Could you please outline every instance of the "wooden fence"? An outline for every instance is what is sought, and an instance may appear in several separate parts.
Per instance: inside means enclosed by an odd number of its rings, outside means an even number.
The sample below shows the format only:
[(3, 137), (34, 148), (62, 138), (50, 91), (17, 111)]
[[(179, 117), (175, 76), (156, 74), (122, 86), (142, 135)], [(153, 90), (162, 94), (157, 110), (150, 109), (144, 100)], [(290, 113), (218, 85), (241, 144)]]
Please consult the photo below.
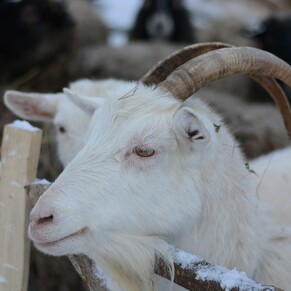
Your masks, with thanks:
[[(14, 123), (5, 126), (3, 135), (1, 153), (2, 161), (0, 169), (0, 284), (0, 291), (26, 291), (28, 286), (29, 268), (30, 244), (27, 234), (28, 221), (30, 209), (36, 202), (38, 197), (50, 186), (36, 181), (36, 175), (41, 143), (42, 131), (22, 123)], [(279, 288), (260, 284), (246, 277), (243, 273), (210, 264), (200, 258), (177, 249), (173, 249), (175, 261), (175, 284), (166, 279), (168, 274), (162, 261), (156, 261), (156, 268), (151, 289), (160, 291), (169, 290), (177, 291), (181, 290), (207, 290), (211, 291), (226, 290), (270, 290), (279, 291)], [(108, 290), (97, 276), (94, 265), (91, 260), (84, 256), (71, 255), (69, 258), (76, 270), (87, 285), (89, 291), (104, 291)], [(239, 286), (228, 286), (224, 278), (234, 275), (239, 278)], [(185, 256), (187, 260), (185, 265)]]

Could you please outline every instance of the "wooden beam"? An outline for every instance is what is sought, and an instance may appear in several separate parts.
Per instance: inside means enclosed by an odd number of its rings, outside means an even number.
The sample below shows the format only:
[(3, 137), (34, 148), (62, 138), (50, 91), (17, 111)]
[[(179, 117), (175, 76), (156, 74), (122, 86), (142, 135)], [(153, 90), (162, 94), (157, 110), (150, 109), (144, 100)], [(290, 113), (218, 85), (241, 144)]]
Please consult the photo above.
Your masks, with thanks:
[(1, 154), (2, 158), (1, 169), (0, 194), (0, 291), (27, 291), (29, 267), (30, 243), (27, 234), (27, 230), (29, 218), (29, 213), (31, 208), (31, 204), (26, 194), (25, 186), (35, 181), (40, 150), (42, 131), (24, 123), (22, 125), (13, 123), (5, 126), (3, 136)]

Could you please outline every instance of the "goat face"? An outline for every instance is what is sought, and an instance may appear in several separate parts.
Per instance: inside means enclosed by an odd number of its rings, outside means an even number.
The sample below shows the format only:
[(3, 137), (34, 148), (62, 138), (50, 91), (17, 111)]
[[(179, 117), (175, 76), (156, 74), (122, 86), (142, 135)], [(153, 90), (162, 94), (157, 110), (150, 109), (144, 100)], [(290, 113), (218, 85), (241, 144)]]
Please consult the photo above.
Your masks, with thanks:
[(70, 101), (65, 94), (61, 93), (50, 94), (38, 93), (32, 93), (13, 91), (7, 91), (5, 94), (4, 101), (7, 107), (18, 116), (24, 119), (35, 121), (53, 123), (55, 128), (58, 154), (60, 160), (65, 167), (73, 158), (83, 145), (85, 132), (86, 132), (90, 117), (82, 110)]
[[(206, 177), (210, 177), (212, 171), (217, 172), (217, 149), (218, 131), (214, 124), (218, 125), (221, 121), (205, 104), (198, 100), (194, 100), (191, 106), (171, 98), (159, 90), (139, 85), (133, 93), (118, 100), (107, 99), (100, 110), (93, 115), (89, 129), (88, 142), (50, 188), (38, 201), (31, 213), (31, 222), (29, 228), (29, 235), (39, 250), (52, 255), (63, 255), (73, 253), (84, 253), (98, 261), (105, 255), (112, 257), (115, 250), (124, 247), (118, 255), (121, 256), (138, 250), (151, 247), (161, 253), (157, 242), (172, 242), (199, 217), (201, 210), (202, 196), (208, 191), (204, 185)], [(124, 237), (128, 237), (127, 244), (123, 244)], [(227, 137), (223, 140), (227, 144)]]
[[(40, 93), (31, 93), (15, 91), (6, 91), (4, 99), (5, 104), (13, 113), (22, 118), (28, 120), (53, 123), (56, 134), (57, 147), (59, 159), (65, 167), (76, 155), (83, 145), (88, 125), (91, 117), (69, 100), (65, 93), (52, 93), (48, 94)], [(102, 98), (106, 98), (117, 92), (128, 92), (128, 87), (132, 86), (131, 82), (127, 82), (119, 80), (111, 79), (95, 81), (81, 79), (70, 84), (70, 88), (75, 92), (81, 93), (90, 96), (102, 96)]]

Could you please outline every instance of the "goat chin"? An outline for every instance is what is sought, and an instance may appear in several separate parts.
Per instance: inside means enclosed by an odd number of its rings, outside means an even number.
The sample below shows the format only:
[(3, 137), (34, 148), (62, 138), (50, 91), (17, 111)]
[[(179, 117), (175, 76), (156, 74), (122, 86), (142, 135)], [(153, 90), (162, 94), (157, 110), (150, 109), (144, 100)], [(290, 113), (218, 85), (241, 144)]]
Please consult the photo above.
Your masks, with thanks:
[(154, 272), (155, 262), (156, 258), (161, 258), (168, 266), (169, 277), (173, 279), (174, 275), (174, 271), (172, 247), (164, 240), (155, 236), (140, 236), (120, 234), (112, 234), (106, 238), (106, 244), (102, 244), (102, 248), (96, 247), (96, 252), (91, 252), (87, 255), (95, 261), (97, 261), (99, 266), (107, 273), (110, 274), (110, 281), (107, 287), (115, 291), (127, 291), (146, 290), (152, 285), (152, 276)]

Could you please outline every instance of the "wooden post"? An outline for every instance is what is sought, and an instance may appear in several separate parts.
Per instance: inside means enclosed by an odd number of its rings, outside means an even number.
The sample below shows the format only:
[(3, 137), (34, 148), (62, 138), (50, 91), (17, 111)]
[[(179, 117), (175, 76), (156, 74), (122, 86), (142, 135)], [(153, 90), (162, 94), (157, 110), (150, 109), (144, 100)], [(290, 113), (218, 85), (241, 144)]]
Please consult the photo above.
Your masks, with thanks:
[(5, 125), (2, 143), (1, 181), (0, 179), (0, 291), (27, 291), (29, 267), (30, 243), (27, 234), (27, 230), (31, 205), (24, 187), (34, 181), (36, 177), (41, 141), (42, 131), (24, 122)]

